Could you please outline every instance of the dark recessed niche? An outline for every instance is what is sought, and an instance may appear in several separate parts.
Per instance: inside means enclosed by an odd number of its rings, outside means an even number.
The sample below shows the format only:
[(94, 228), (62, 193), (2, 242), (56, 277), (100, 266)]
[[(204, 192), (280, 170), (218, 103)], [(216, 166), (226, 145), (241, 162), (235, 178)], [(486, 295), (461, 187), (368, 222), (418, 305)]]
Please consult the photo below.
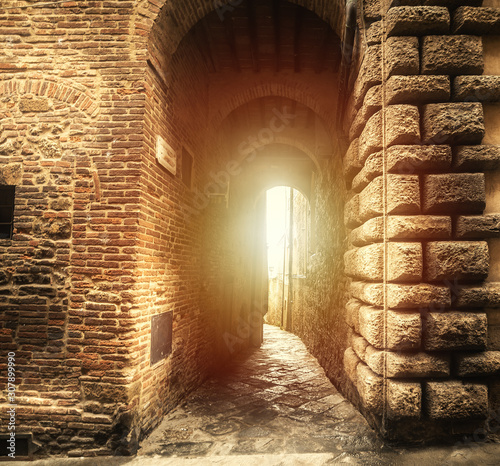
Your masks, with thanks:
[(0, 186), (0, 239), (11, 239), (13, 230), (14, 209), (15, 203), (15, 186)]
[(172, 352), (172, 332), (173, 312), (167, 312), (152, 317), (151, 326), (151, 351), (150, 364), (153, 365), (165, 358)]

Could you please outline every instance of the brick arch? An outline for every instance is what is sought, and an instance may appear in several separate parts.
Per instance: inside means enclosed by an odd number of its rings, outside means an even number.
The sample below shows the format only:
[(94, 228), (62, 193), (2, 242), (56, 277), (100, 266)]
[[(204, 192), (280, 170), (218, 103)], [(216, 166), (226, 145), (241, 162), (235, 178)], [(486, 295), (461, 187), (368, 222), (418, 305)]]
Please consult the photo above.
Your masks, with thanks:
[(0, 83), (0, 95), (6, 96), (11, 95), (24, 95), (29, 94), (41, 97), (51, 98), (75, 107), (86, 113), (90, 116), (96, 116), (99, 108), (98, 104), (88, 91), (80, 90), (73, 86), (54, 80), (50, 80), (43, 78), (38, 79), (34, 78), (28, 78), (24, 79), (14, 79)]
[(220, 125), (229, 114), (241, 106), (253, 100), (266, 97), (281, 97), (293, 100), (311, 109), (325, 122), (332, 120), (332, 108), (327, 104), (325, 105), (324, 93), (323, 95), (320, 89), (315, 89), (305, 83), (303, 84), (296, 79), (291, 79), (280, 76), (280, 79), (269, 79), (263, 78), (262, 82), (251, 85), (244, 89), (231, 93), (227, 92), (221, 92), (214, 97), (218, 103), (216, 110), (210, 116), (210, 125), (214, 128), (218, 128)]
[[(139, 3), (138, 14), (138, 20), (136, 24), (136, 34), (141, 36), (150, 35), (162, 16), (168, 19), (169, 41), (166, 47), (170, 54), (174, 53), (182, 39), (195, 24), (208, 14), (231, 3), (236, 4), (234, 0), (144, 0)], [(345, 15), (345, 3), (341, 0), (334, 0), (327, 2), (320, 0), (286, 0), (289, 2), (300, 6), (312, 12), (328, 24), (336, 33), (341, 38)]]

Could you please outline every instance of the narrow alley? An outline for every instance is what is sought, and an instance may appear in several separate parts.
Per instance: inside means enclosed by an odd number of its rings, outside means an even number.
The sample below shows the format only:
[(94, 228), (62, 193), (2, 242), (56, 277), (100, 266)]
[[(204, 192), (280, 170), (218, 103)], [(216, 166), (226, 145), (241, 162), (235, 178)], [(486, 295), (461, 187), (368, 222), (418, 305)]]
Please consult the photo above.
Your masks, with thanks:
[(487, 442), (484, 438), (465, 440), (454, 445), (405, 448), (389, 446), (379, 439), (362, 416), (335, 388), (324, 375), (324, 371), (297, 336), (270, 325), (264, 325), (264, 342), (261, 347), (236, 356), (225, 373), (211, 379), (188, 396), (183, 403), (167, 415), (159, 426), (142, 444), (136, 457), (54, 458), (17, 464), (31, 466), (110, 466), (125, 465), (134, 466), (202, 466), (206, 465), (239, 466), (315, 466), (337, 464), (350, 464), (376, 466), (399, 465), (479, 465), (493, 466), (499, 464), (500, 446), (491, 435)]
[(138, 456), (149, 456), (154, 455), (178, 457), (296, 453), (355, 452), (371, 452), (380, 450), (382, 444), (365, 420), (338, 392), (326, 377), (323, 370), (298, 337), (267, 324), (264, 330), (264, 342), (261, 348), (237, 357), (224, 375), (213, 379), (191, 394), (183, 404), (166, 416), (161, 424), (142, 446)]

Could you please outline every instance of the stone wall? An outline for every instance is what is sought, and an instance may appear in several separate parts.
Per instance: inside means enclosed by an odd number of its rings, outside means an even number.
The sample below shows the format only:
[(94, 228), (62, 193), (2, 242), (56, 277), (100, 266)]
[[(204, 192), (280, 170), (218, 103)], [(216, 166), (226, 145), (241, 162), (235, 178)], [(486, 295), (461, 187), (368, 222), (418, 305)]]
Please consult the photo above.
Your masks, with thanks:
[(405, 6), (403, 2), (393, 2), (387, 10), (383, 8), (368, 9), (360, 21), (367, 29), (363, 59), (351, 98), (350, 147), (344, 159), (346, 174), (351, 185), (352, 197), (347, 206), (346, 224), (351, 230), (349, 237), (352, 247), (345, 255), (346, 272), (352, 279), (350, 300), (347, 306), (347, 318), (351, 328), (350, 347), (345, 353), (345, 370), (359, 393), (361, 409), (391, 438), (415, 440), (417, 430), (419, 440), (474, 430), (474, 426), (483, 425), (489, 410), (498, 408), (499, 351), (494, 341), (496, 318), (495, 304), (496, 282), (485, 283), (489, 273), (490, 252), (486, 239), (496, 236), (496, 208), (490, 201), (490, 211), (485, 214), (486, 196), (485, 174), (497, 167), (500, 153), (485, 123), (490, 103), (498, 100), (497, 77), (484, 75), (483, 42), (480, 34), (498, 34), (498, 9), (481, 8), (477, 3), (459, 7), (453, 2), (431, 6)]

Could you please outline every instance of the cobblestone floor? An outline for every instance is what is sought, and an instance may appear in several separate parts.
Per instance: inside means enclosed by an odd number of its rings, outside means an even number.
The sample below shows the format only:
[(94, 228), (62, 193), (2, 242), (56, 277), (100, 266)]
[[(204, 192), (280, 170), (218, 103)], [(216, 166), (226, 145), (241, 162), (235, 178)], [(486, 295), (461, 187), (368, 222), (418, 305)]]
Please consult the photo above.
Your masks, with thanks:
[(348, 448), (351, 452), (379, 450), (383, 445), (361, 415), (337, 391), (327, 378), (315, 358), (310, 355), (299, 338), (272, 326), (266, 326), (263, 347), (236, 359), (225, 375), (211, 380), (189, 397), (182, 405), (167, 416), (159, 427), (142, 446), (139, 455), (186, 456), (249, 454), (307, 453), (341, 452)]
[(467, 447), (444, 446), (407, 449), (386, 447), (380, 440), (353, 406), (342, 397), (328, 380), (319, 364), (308, 352), (298, 337), (270, 326), (265, 326), (264, 343), (261, 348), (235, 359), (224, 375), (211, 380), (190, 395), (183, 404), (166, 416), (161, 424), (142, 444), (137, 456), (130, 458), (53, 459), (24, 463), (33, 466), (107, 466), (116, 465), (147, 466), (188, 465), (309, 466), (338, 464), (383, 465), (500, 465), (500, 445), (495, 443), (474, 443)]

